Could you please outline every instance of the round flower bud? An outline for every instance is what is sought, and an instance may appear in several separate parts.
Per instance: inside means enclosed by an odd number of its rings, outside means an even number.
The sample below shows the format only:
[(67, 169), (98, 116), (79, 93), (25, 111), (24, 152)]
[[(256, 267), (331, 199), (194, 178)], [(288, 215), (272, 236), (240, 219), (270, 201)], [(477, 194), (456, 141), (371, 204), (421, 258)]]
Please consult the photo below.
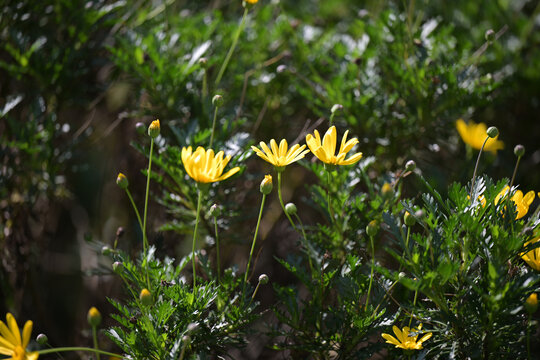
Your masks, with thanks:
[(486, 132), (487, 134), (490, 138), (494, 138), (498, 136), (499, 134), (499, 132), (497, 128), (493, 126), (491, 127), (489, 127)]
[(213, 204), (210, 209), (210, 215), (213, 217), (219, 217), (221, 213), (221, 209), (220, 208), (217, 204)]
[(389, 196), (392, 192), (392, 185), (389, 183), (384, 183), (382, 187), (381, 188), (381, 192), (384, 197)]
[(331, 109), (331, 113), (334, 114), (339, 111), (341, 111), (343, 109), (343, 105), (339, 104), (334, 104)]
[(378, 231), (379, 227), (379, 225), (377, 221), (375, 220), (371, 220), (366, 227), (366, 232), (368, 236), (372, 237), (376, 235)]
[(48, 338), (45, 334), (41, 333), (36, 337), (36, 339), (37, 343), (41, 345), (46, 345), (48, 342)]
[(514, 154), (518, 157), (522, 157), (524, 155), (525, 151), (525, 149), (523, 145), (519, 144), (515, 146), (514, 150)]
[(96, 327), (101, 323), (102, 317), (100, 313), (97, 309), (96, 307), (91, 307), (88, 312), (87, 314), (87, 318), (88, 322), (92, 327)]
[(485, 39), (486, 41), (492, 43), (495, 38), (495, 33), (493, 29), (488, 29), (485, 33)]
[(278, 73), (282, 73), (286, 71), (287, 70), (287, 66), (283, 64), (277, 66), (276, 71)]
[(404, 272), (399, 272), (398, 277), (400, 279), (404, 278), (406, 275)]
[(104, 256), (110, 255), (112, 250), (111, 251), (110, 247), (105, 245), (105, 246), (102, 247), (101, 250), (102, 255), (106, 255)]
[(219, 95), (215, 95), (212, 100), (212, 104), (216, 107), (221, 107), (223, 105), (224, 101), (222, 96), (218, 94)]
[(405, 170), (407, 171), (411, 171), (411, 172), (415, 170), (416, 168), (416, 164), (414, 160), (408, 160), (405, 166)]
[(295, 204), (293, 203), (287, 203), (285, 206), (285, 212), (289, 215), (293, 215), (297, 213), (297, 208)]
[(122, 267), (123, 266), (121, 262), (117, 261), (112, 264), (113, 271), (118, 272), (116, 271), (120, 271)]
[(146, 129), (146, 125), (142, 122), (137, 122), (135, 126), (136, 130), (138, 134), (143, 135), (145, 133)]
[(269, 281), (269, 277), (265, 274), (261, 274), (259, 277), (258, 282), (263, 285), (267, 284)]
[(265, 195), (269, 195), (273, 188), (272, 177), (272, 176), (268, 174), (269, 175), (265, 175), (264, 179), (261, 181), (260, 186), (260, 192)]
[(404, 222), (406, 226), (411, 227), (415, 225), (416, 223), (416, 218), (407, 211), (406, 210), (404, 217)]
[(118, 227), (116, 232), (116, 236), (119, 238), (123, 236), (125, 231), (123, 227), (121, 226), (119, 227)]
[(144, 306), (148, 306), (152, 305), (153, 302), (152, 295), (148, 289), (145, 288), (141, 290), (139, 298), (141, 302)]
[(129, 186), (129, 182), (127, 178), (123, 173), (119, 173), (117, 176), (116, 182), (119, 187), (123, 189), (125, 189)]
[(152, 122), (148, 128), (148, 135), (152, 138), (156, 138), (160, 133), (160, 123), (159, 119), (157, 119), (153, 121)]
[(208, 61), (207, 58), (203, 57), (202, 57), (198, 60), (198, 64), (204, 69), (207, 69), (208, 65)]
[(533, 293), (526, 299), (525, 304), (525, 308), (529, 314), (531, 314), (535, 313), (538, 308), (538, 303), (537, 294), (535, 293)]

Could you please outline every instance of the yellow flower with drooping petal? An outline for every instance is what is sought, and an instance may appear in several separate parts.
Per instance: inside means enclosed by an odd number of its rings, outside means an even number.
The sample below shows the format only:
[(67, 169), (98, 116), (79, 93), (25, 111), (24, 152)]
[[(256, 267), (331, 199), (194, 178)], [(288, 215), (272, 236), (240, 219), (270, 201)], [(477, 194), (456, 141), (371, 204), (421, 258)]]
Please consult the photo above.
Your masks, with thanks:
[(284, 167), (303, 158), (310, 150), (304, 150), (307, 146), (296, 144), (289, 149), (288, 146), (287, 141), (284, 139), (280, 141), (279, 147), (274, 139), (270, 139), (270, 149), (264, 142), (260, 142), (261, 149), (251, 145), (251, 147), (257, 155), (274, 166), (278, 172), (284, 170)]
[(335, 126), (331, 126), (326, 132), (322, 140), (317, 130), (314, 131), (314, 135), (310, 134), (306, 135), (306, 142), (310, 150), (318, 159), (327, 164), (334, 165), (350, 165), (359, 161), (362, 157), (362, 153), (357, 153), (346, 159), (345, 158), (348, 152), (359, 142), (357, 138), (353, 138), (347, 141), (348, 130), (345, 132), (337, 155), (335, 155), (337, 140), (337, 132)]
[(30, 340), (33, 324), (30, 320), (26, 322), (23, 329), (22, 337), (19, 328), (15, 319), (11, 313), (7, 313), (6, 320), (7, 326), (4, 322), (0, 321), (0, 354), (10, 356), (12, 357), (6, 359), (19, 360), (36, 360), (39, 355), (37, 352), (27, 352), (26, 349)]
[(224, 180), (238, 172), (240, 168), (236, 167), (223, 174), (224, 169), (230, 160), (230, 155), (224, 157), (224, 153), (222, 150), (215, 155), (212, 149), (205, 150), (204, 148), (199, 146), (193, 153), (191, 145), (188, 148), (182, 148), (181, 157), (184, 167), (189, 176), (197, 182), (200, 183), (211, 183)]
[[(468, 124), (462, 119), (458, 119), (456, 122), (456, 127), (463, 141), (470, 146), (476, 150), (480, 150), (487, 136), (487, 125), (483, 123), (479, 123), (477, 124), (470, 120)], [(494, 138), (489, 138), (484, 146), (484, 150), (496, 153), (496, 151), (504, 148), (504, 144), (501, 140), (497, 140), (498, 136)]]
[[(532, 203), (534, 201), (535, 195), (534, 191), (530, 190), (527, 194), (523, 195), (522, 191), (517, 190), (511, 198), (514, 203), (516, 207), (517, 214), (516, 216), (516, 220), (521, 218), (527, 214), (529, 207)], [(506, 198), (507, 194), (508, 194), (510, 189), (508, 185), (499, 192), (494, 201), (497, 205), (502, 198)]]
[[(525, 253), (521, 253), (520, 255), (523, 260), (532, 268), (537, 271), (540, 271), (540, 247), (539, 247)], [(525, 243), (525, 247), (529, 245), (534, 244), (540, 241), (540, 237), (538, 237), (534, 239)]]
[[(397, 326), (393, 325), (393, 330), (396, 337), (383, 333), (382, 336), (386, 341), (388, 343), (395, 345), (396, 348), (401, 348), (405, 350), (421, 350), (423, 347), (423, 343), (433, 336), (431, 332), (424, 334), (420, 340), (417, 340), (422, 327), (421, 323), (417, 329), (413, 328), (412, 331), (407, 326), (400, 330)], [(416, 333), (416, 336), (411, 334)]]

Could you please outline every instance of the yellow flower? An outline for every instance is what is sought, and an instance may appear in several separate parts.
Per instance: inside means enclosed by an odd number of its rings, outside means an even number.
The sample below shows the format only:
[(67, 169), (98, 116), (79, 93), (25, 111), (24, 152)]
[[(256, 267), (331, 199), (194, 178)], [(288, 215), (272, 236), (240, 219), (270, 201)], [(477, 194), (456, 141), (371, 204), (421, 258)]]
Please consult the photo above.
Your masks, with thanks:
[(259, 144), (262, 149), (262, 151), (258, 148), (254, 146), (251, 147), (259, 157), (275, 166), (277, 171), (282, 171), (284, 167), (303, 158), (310, 150), (304, 150), (306, 146), (297, 144), (289, 149), (286, 139), (281, 140), (279, 147), (274, 139), (271, 139), (270, 144), (270, 149), (263, 141)]
[(88, 322), (92, 327), (96, 327), (101, 323), (102, 317), (100, 313), (96, 307), (91, 307), (88, 312), (87, 314), (87, 318)]
[[(532, 268), (537, 271), (540, 271), (540, 247), (525, 253), (521, 253), (520, 255), (525, 262)], [(540, 241), (540, 237), (538, 237), (526, 243), (525, 242), (525, 247), (531, 244), (535, 244), (536, 242)]]
[(337, 132), (335, 126), (331, 126), (324, 135), (322, 142), (318, 130), (315, 130), (314, 135), (310, 134), (306, 135), (306, 142), (309, 148), (318, 159), (327, 164), (334, 165), (349, 165), (357, 162), (362, 158), (362, 153), (357, 153), (346, 159), (345, 158), (348, 152), (359, 142), (357, 138), (353, 138), (347, 141), (348, 129), (345, 133), (342, 139), (341, 145), (337, 155), (333, 155), (335, 154), (337, 138)]
[[(534, 201), (535, 195), (534, 191), (530, 191), (524, 196), (521, 190), (517, 190), (511, 198), (514, 203), (516, 207), (517, 214), (516, 216), (516, 220), (521, 218), (526, 215), (532, 202)], [(501, 199), (506, 197), (510, 189), (508, 185), (495, 197), (495, 204), (497, 204)]]
[(198, 147), (193, 153), (191, 146), (187, 148), (182, 148), (181, 156), (184, 167), (189, 176), (199, 183), (210, 183), (224, 180), (238, 172), (240, 168), (236, 167), (223, 174), (224, 169), (231, 157), (229, 155), (224, 158), (224, 153), (222, 150), (215, 155), (212, 149), (205, 150), (203, 147)]
[[(405, 350), (420, 350), (423, 348), (421, 344), (433, 336), (431, 332), (427, 333), (419, 340), (417, 340), (418, 334), (422, 327), (421, 323), (417, 329), (413, 328), (411, 332), (407, 326), (400, 330), (397, 326), (393, 325), (393, 330), (397, 338), (397, 339), (389, 334), (383, 333), (382, 336), (387, 342), (396, 346), (396, 348), (401, 348)], [(412, 333), (416, 333), (416, 335), (412, 335)]]
[(159, 119), (155, 119), (157, 120), (152, 121), (148, 129), (148, 135), (152, 138), (156, 138), (160, 133), (160, 123)]
[(23, 330), (22, 337), (19, 328), (15, 319), (11, 313), (7, 313), (6, 318), (7, 327), (4, 322), (0, 321), (0, 354), (10, 356), (12, 360), (34, 360), (38, 358), (39, 354), (36, 352), (27, 352), (26, 349), (30, 340), (33, 324), (30, 320), (25, 323)]
[[(487, 125), (483, 123), (479, 123), (477, 124), (469, 120), (469, 124), (465, 123), (461, 118), (456, 121), (456, 127), (463, 141), (470, 146), (475, 149), (480, 150), (487, 136)], [(494, 138), (489, 138), (484, 147), (484, 150), (496, 153), (496, 151), (504, 148), (504, 144), (501, 140), (497, 140), (498, 136)]]
[(529, 314), (531, 314), (535, 313), (538, 308), (538, 297), (536, 293), (532, 293), (526, 300), (525, 304), (524, 304), (526, 309)]
[(258, 2), (258, 0), (244, 0), (247, 2), (251, 4), (254, 4)]

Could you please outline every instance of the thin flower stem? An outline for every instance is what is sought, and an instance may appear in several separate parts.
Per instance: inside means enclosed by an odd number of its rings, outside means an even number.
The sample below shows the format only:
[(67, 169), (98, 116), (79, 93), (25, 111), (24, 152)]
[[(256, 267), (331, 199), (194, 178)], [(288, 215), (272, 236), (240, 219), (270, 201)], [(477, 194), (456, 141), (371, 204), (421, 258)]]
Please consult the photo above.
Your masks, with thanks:
[(244, 288), (243, 292), (245, 292), (245, 288), (247, 283), (249, 270), (250, 265), (255, 245), (258, 232), (262, 216), (265, 201), (266, 197), (266, 194), (263, 194), (259, 213), (256, 227), (249, 256), (247, 265), (244, 278)]
[(427, 182), (421, 174), (417, 174), (423, 184), (427, 187), (429, 192), (433, 195), (445, 210), (450, 213), (450, 209), (448, 207), (444, 202), (439, 193), (435, 191), (431, 185)]
[(132, 196), (128, 188), (125, 189), (125, 190), (128, 197), (129, 198), (136, 215), (139, 225), (142, 232), (143, 226), (143, 224), (138, 210), (135, 204)]
[(80, 351), (91, 352), (96, 354), (107, 355), (107, 356), (119, 358), (123, 359), (127, 359), (129, 358), (122, 355), (109, 352), (85, 347), (62, 347), (58, 348), (53, 348), (36, 351), (39, 355), (43, 355), (47, 354), (63, 352), (74, 351)]
[(367, 308), (369, 303), (370, 295), (372, 287), (374, 271), (375, 261), (375, 256), (374, 245), (373, 236), (370, 236), (371, 252), (372, 261), (371, 266), (370, 282), (369, 283), (365, 306), (365, 311), (367, 311)]
[(260, 282), (258, 282), (253, 294), (252, 293), (251, 301), (253, 301), (257, 293), (260, 286)]
[(520, 161), (521, 157), (522, 156), (518, 156), (518, 157), (513, 173), (512, 178), (510, 184), (510, 191), (511, 191), (515, 178)]
[(215, 82), (216, 87), (218, 86), (224, 73), (226, 69), (237, 44), (239, 37), (245, 25), (245, 21), (248, 13), (248, 8), (246, 7), (240, 24), (234, 36), (233, 41), (224, 61), (221, 67)]
[(285, 211), (285, 208), (284, 203), (282, 198), (281, 181), (281, 173), (282, 172), (278, 171), (278, 197), (280, 202), (281, 208), (282, 206), (283, 211), (294, 229), (298, 231), (298, 230), (289, 214)]
[(204, 69), (202, 84), (202, 96), (204, 100), (207, 97), (208, 93), (208, 87), (207, 82), (208, 84), (207, 77), (208, 79), (207, 69)]
[(415, 309), (417, 299), (418, 291), (419, 290), (415, 290), (415, 293), (413, 303), (413, 308), (410, 314), (409, 325), (408, 324), (409, 328), (411, 325), (414, 312), (414, 307)]
[(149, 188), (151, 173), (152, 158), (153, 152), (154, 139), (152, 137), (151, 139), (151, 143), (149, 157), (149, 162), (147, 174), (147, 181), (146, 188), (145, 201), (143, 217), (143, 241), (144, 253), (146, 259), (148, 245), (148, 241), (146, 233), (147, 213), (147, 209), (149, 193)]
[(188, 341), (183, 341), (183, 343), (180, 356), (179, 359), (179, 360), (183, 360), (185, 355), (185, 351), (187, 347), (188, 343)]
[(211, 135), (209, 147), (211, 150), (213, 143), (214, 136), (215, 130), (216, 122), (218, 110), (218, 106), (215, 106), (215, 108), (213, 120)]
[(389, 291), (386, 291), (384, 296), (380, 303), (377, 306), (372, 314), (372, 318), (375, 316), (378, 310), (382, 304), (384, 300), (388, 297), (390, 292), (392, 291), (395, 286), (399, 281), (395, 281), (388, 290)]
[(296, 212), (294, 215), (298, 221), (299, 225), (300, 223), (300, 228), (302, 232), (304, 241), (304, 246), (305, 246), (308, 253), (308, 259), (311, 272), (313, 272), (312, 255), (311, 249), (307, 246), (307, 237), (304, 228), (304, 226), (300, 218)]
[(470, 194), (471, 202), (474, 202), (473, 195), (475, 180), (478, 167), (482, 151), (483, 151), (485, 145), (490, 137), (486, 135), (486, 139), (485, 139), (481, 148), (479, 152), (474, 170), (473, 174), (471, 187)]
[(200, 216), (200, 211), (202, 199), (202, 192), (199, 188), (198, 191), (198, 197), (196, 215), (195, 227), (194, 229), (192, 245), (192, 257), (193, 279), (193, 294), (197, 293), (196, 292), (196, 274), (195, 253), (195, 248), (197, 232)]
[(331, 223), (335, 223), (335, 219), (332, 205), (331, 204), (330, 190), (331, 182), (331, 177), (330, 170), (325, 166), (325, 170), (327, 174), (327, 205)]
[[(92, 326), (92, 332), (94, 348), (99, 351), (99, 349), (97, 337), (97, 331), (96, 326)], [(100, 360), (100, 355), (98, 351), (96, 354), (96, 356), (97, 360)]]
[(214, 225), (215, 231), (216, 245), (217, 269), (217, 273), (218, 283), (220, 283), (220, 267), (221, 269), (220, 262), (220, 253), (219, 240), (218, 231), (217, 218), (218, 217), (214, 216)]

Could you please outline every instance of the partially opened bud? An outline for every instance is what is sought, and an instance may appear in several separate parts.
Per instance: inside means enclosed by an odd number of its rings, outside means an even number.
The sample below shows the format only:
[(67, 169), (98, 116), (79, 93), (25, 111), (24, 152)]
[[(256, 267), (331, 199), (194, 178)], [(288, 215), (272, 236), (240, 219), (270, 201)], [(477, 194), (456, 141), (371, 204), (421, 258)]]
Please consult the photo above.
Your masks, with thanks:
[(366, 232), (368, 236), (372, 237), (376, 235), (377, 234), (379, 229), (379, 225), (377, 221), (375, 220), (373, 220), (369, 222), (366, 228)]
[(407, 171), (411, 171), (411, 172), (415, 170), (416, 168), (416, 164), (414, 160), (408, 160), (405, 166), (405, 170)]
[(148, 135), (152, 138), (156, 138), (160, 133), (160, 123), (159, 119), (155, 119), (157, 120), (152, 121), (148, 129)]
[(212, 104), (216, 107), (221, 107), (223, 105), (224, 101), (222, 96), (218, 94), (219, 95), (215, 95), (212, 100)]
[(208, 66), (208, 59), (204, 57), (201, 57), (198, 61), (199, 65), (204, 69), (206, 69)]
[(145, 288), (141, 290), (139, 298), (141, 302), (144, 306), (150, 306), (153, 302), (152, 295), (148, 289)]
[(269, 195), (273, 188), (272, 177), (271, 175), (265, 175), (264, 179), (261, 181), (260, 188), (260, 192), (265, 195)]
[(525, 305), (525, 307), (528, 313), (531, 314), (535, 313), (538, 307), (538, 302), (537, 295), (536, 293), (532, 293), (526, 300)]
[(485, 40), (491, 43), (495, 38), (495, 33), (493, 29), (488, 29), (485, 33)]
[(88, 312), (87, 317), (88, 322), (92, 327), (96, 327), (101, 323), (102, 317), (100, 313), (97, 309), (96, 307), (91, 307)]
[(416, 218), (407, 211), (406, 210), (404, 217), (404, 222), (406, 226), (411, 227), (415, 225), (416, 223)]
[(213, 204), (210, 209), (210, 215), (213, 217), (219, 217), (221, 213), (221, 209), (220, 208), (217, 204)]
[(339, 104), (334, 104), (331, 109), (331, 113), (334, 114), (339, 111), (343, 109), (343, 105)]
[(129, 186), (129, 182), (127, 178), (123, 173), (119, 173), (117, 176), (116, 182), (119, 187), (123, 189), (125, 189)]

